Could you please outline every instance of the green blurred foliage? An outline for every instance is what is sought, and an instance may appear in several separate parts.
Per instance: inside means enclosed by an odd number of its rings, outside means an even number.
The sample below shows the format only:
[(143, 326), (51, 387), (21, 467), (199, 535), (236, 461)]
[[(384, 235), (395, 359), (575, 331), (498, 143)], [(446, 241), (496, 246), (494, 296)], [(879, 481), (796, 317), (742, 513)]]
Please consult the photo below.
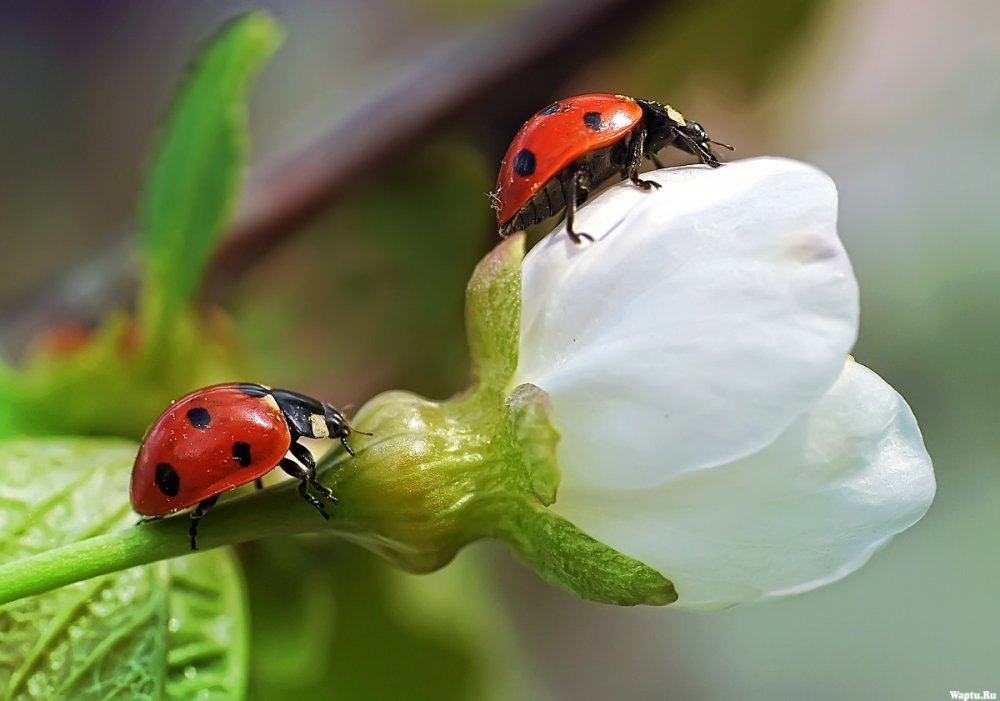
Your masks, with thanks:
[(218, 312), (203, 315), (190, 310), (174, 318), (169, 335), (150, 359), (140, 353), (137, 331), (133, 320), (123, 314), (111, 314), (95, 330), (84, 329), (70, 347), (44, 344), (38, 346), (21, 370), (0, 373), (0, 438), (14, 436), (99, 435), (141, 438), (148, 426), (170, 401), (194, 388), (240, 376), (250, 362), (239, 347), (228, 319)]
[(396, 605), (394, 591), (400, 574), (360, 549), (316, 539), (311, 541), (263, 542), (245, 546), (242, 555), (250, 583), (253, 656), (250, 698), (262, 701), (307, 701), (333, 698), (383, 700), (399, 699), (401, 694), (412, 700), (443, 701), (473, 699), (478, 675), (476, 656), (459, 640), (449, 637), (445, 631), (415, 625)]
[(464, 290), (472, 268), (491, 243), (493, 215), (486, 196), (492, 175), (482, 156), (460, 140), (439, 140), (397, 161), (380, 165), (377, 179), (363, 181), (345, 205), (334, 209), (295, 240), (244, 277), (235, 292), (234, 311), (249, 346), (269, 383), (301, 387), (318, 387), (341, 402), (360, 402), (382, 389), (401, 387), (432, 396), (448, 396), (468, 384), (468, 361), (464, 328)]
[(500, 21), (515, 15), (520, 11), (534, 3), (532, 0), (477, 0), (473, 3), (466, 0), (419, 0), (412, 5), (438, 21), (448, 24), (461, 24), (471, 21)]
[[(770, 85), (776, 71), (789, 56), (790, 51), (807, 37), (827, 4), (826, 0), (778, 0), (750, 3), (739, 0), (716, 0), (712, 2), (665, 3), (663, 12), (638, 27), (623, 51), (612, 60), (610, 71), (619, 81), (620, 91), (671, 103), (675, 98), (655, 92), (669, 88), (686, 87), (691, 90), (690, 82), (703, 80), (707, 77), (720, 80), (720, 84), (705, 91), (739, 91), (738, 95), (727, 95), (728, 99), (750, 99)], [(683, 104), (675, 105), (683, 112)]]
[(319, 538), (251, 543), (240, 548), (248, 577), (252, 627), (250, 698), (262, 701), (304, 701), (335, 698), (389, 701), (401, 698), (434, 701), (508, 701), (515, 698), (538, 698), (538, 692), (522, 668), (508, 622), (496, 604), (496, 591), (484, 572), (483, 561), (476, 552), (466, 553), (446, 569), (420, 577), (408, 576), (360, 548)]

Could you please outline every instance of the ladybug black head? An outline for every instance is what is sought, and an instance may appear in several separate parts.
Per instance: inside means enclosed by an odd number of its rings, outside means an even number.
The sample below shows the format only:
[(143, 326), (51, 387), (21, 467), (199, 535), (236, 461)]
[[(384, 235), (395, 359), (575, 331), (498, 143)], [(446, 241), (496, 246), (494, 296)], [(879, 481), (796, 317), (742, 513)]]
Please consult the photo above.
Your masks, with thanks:
[(325, 422), (331, 438), (342, 438), (346, 437), (351, 433), (351, 429), (343, 415), (337, 408), (328, 403), (323, 403), (324, 415)]
[(679, 131), (694, 141), (699, 144), (708, 144), (709, 138), (706, 132), (700, 123), (692, 121), (689, 121), (678, 127), (678, 132)]
[(687, 121), (676, 127), (675, 145), (682, 149), (699, 157), (702, 162), (712, 167), (717, 167), (720, 163), (710, 144), (713, 143), (700, 123), (692, 121)]
[(654, 153), (667, 146), (672, 145), (698, 157), (701, 162), (712, 167), (720, 165), (718, 158), (711, 148), (712, 144), (723, 146), (732, 150), (732, 146), (711, 140), (700, 123), (686, 119), (681, 113), (670, 106), (650, 101), (636, 100), (643, 109), (647, 135), (645, 151)]

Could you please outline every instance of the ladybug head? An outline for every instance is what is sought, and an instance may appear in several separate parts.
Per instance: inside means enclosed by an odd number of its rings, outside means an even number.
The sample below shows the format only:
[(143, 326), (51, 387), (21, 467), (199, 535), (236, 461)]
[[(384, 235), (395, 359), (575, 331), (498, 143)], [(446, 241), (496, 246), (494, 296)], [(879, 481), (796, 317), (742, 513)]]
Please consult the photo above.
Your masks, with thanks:
[(718, 158), (711, 148), (711, 144), (716, 144), (732, 149), (729, 145), (712, 141), (700, 123), (693, 121), (686, 121), (675, 127), (675, 145), (682, 149), (699, 157), (702, 163), (716, 168), (720, 163)]
[(368, 436), (372, 436), (373, 434), (365, 431), (361, 431), (352, 427), (347, 421), (340, 410), (333, 406), (327, 403), (323, 403), (326, 426), (329, 432), (329, 437), (333, 439), (339, 439), (348, 453), (354, 458), (355, 452), (346, 439), (353, 433), (357, 433)]
[(647, 132), (646, 152), (656, 152), (665, 147), (671, 145), (697, 156), (703, 163), (713, 167), (720, 165), (718, 158), (711, 148), (713, 144), (733, 150), (733, 146), (712, 140), (700, 123), (687, 119), (678, 111), (669, 105), (643, 100), (636, 100), (643, 109)]
[(328, 403), (323, 403), (325, 425), (329, 432), (329, 437), (334, 438), (342, 438), (346, 437), (351, 433), (351, 429), (345, 418), (340, 410)]

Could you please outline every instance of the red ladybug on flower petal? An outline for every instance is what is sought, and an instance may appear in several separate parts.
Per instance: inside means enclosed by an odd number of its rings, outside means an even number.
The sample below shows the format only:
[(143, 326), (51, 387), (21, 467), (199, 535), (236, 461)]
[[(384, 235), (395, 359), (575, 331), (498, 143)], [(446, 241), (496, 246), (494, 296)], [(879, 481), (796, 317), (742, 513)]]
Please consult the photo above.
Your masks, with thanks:
[(573, 230), (576, 208), (585, 201), (591, 189), (618, 173), (644, 190), (660, 186), (656, 183), (638, 178), (643, 157), (650, 158), (659, 167), (663, 167), (655, 153), (671, 145), (698, 157), (701, 162), (714, 168), (721, 164), (709, 145), (715, 144), (732, 150), (731, 146), (710, 139), (701, 125), (684, 118), (682, 114), (668, 105), (607, 93), (591, 93), (554, 102), (528, 120), (513, 139), (500, 167), (496, 192), (491, 195), (501, 237), (524, 229), (566, 208), (567, 233), (577, 243), (583, 238), (593, 240), (590, 235)]
[[(195, 391), (173, 402), (148, 429), (134, 464), (131, 480), (131, 502), (136, 513), (155, 519), (195, 505), (190, 532), (192, 550), (197, 550), (197, 531), (200, 520), (225, 491), (257, 480), (277, 466), (300, 481), (299, 494), (329, 520), (324, 503), (309, 491), (310, 486), (332, 505), (337, 501), (331, 490), (317, 481), (315, 460), (307, 447), (298, 442), (300, 438), (338, 438), (350, 455), (355, 455), (346, 438), (353, 432), (341, 412), (331, 405), (295, 392), (246, 383), (216, 385)], [(285, 455), (290, 452), (294, 460)]]

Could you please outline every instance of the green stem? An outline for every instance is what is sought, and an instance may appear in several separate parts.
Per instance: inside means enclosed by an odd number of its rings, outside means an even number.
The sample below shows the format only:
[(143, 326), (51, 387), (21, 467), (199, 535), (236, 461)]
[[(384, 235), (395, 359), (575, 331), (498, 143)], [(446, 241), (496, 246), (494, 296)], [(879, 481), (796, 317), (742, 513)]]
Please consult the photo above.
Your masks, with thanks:
[[(161, 560), (182, 556), (190, 553), (188, 533), (190, 521), (184, 513), (176, 516), (76, 542), (0, 566), (0, 605), (26, 597), (46, 592), (82, 580)], [(287, 535), (321, 530), (327, 526), (339, 531), (348, 525), (335, 517), (326, 524), (313, 509), (288, 509), (288, 501), (298, 496), (290, 493), (293, 485), (283, 485), (254, 494), (224, 502), (210, 512), (201, 523), (198, 536), (199, 550), (205, 550), (276, 535)]]

